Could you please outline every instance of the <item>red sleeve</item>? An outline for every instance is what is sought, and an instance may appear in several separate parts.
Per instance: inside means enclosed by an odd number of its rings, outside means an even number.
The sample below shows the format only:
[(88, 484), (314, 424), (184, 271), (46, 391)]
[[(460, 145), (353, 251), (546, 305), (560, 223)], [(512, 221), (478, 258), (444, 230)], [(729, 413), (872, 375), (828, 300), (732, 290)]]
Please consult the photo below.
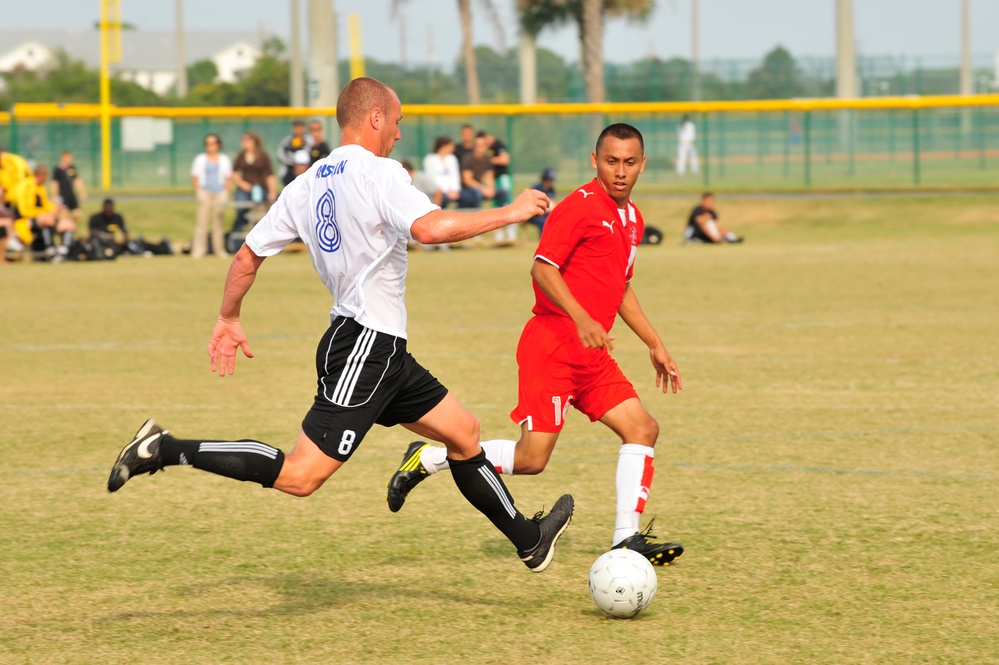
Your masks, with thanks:
[(583, 197), (577, 190), (557, 205), (546, 220), (539, 244), (535, 254), (535, 259), (542, 259), (560, 269), (583, 237), (587, 225), (585, 221), (585, 209), (581, 204)]

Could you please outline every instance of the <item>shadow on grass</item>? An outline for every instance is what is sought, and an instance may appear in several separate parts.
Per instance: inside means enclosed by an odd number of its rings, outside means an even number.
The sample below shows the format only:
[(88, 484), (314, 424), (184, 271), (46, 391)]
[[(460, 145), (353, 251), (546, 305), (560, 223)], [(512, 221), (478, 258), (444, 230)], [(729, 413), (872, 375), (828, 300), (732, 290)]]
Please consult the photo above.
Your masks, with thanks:
[[(104, 624), (168, 618), (260, 618), (303, 615), (324, 611), (331, 608), (350, 608), (353, 604), (375, 605), (390, 609), (396, 601), (412, 599), (420, 603), (432, 602), (451, 607), (464, 605), (508, 607), (510, 600), (491, 596), (471, 586), (435, 587), (422, 584), (419, 578), (413, 578), (412, 582), (396, 579), (385, 582), (356, 581), (294, 575), (280, 575), (269, 577), (236, 577), (195, 585), (173, 587), (173, 593), (177, 598), (190, 599), (210, 593), (240, 590), (246, 601), (236, 604), (226, 601), (225, 606), (179, 609), (171, 601), (172, 609), (116, 613), (95, 621)], [(275, 592), (281, 596), (277, 601), (272, 598)], [(460, 592), (462, 588), (468, 589), (467, 593)]]

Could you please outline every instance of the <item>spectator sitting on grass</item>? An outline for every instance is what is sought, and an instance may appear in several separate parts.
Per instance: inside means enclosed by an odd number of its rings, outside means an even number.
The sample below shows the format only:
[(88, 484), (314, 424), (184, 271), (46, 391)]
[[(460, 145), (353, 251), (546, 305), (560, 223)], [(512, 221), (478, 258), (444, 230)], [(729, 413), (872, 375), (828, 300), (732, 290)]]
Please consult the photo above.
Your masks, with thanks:
[(123, 216), (115, 211), (113, 199), (107, 197), (103, 202), (102, 210), (89, 218), (88, 227), (91, 241), (114, 247), (117, 254), (126, 251), (129, 241), (129, 234)]
[(717, 221), (718, 217), (714, 205), (714, 198), (712, 192), (706, 192), (702, 195), (700, 204), (694, 208), (690, 214), (684, 233), (684, 243), (708, 243), (712, 244), (727, 243), (741, 243), (744, 239), (720, 226)]

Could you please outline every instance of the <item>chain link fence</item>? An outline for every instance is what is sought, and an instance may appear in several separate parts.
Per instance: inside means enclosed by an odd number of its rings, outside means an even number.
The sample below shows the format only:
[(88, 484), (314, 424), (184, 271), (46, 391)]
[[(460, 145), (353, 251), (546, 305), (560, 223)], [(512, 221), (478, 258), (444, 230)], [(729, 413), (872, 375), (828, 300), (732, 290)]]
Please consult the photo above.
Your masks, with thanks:
[[(498, 137), (510, 148), (515, 185), (530, 186), (545, 167), (556, 168), (562, 188), (592, 178), (589, 156), (598, 131), (610, 122), (628, 122), (638, 127), (645, 137), (648, 165), (643, 181), (664, 190), (712, 187), (732, 190), (909, 188), (913, 187), (980, 188), (999, 185), (999, 96), (980, 97), (974, 106), (919, 105), (913, 100), (899, 100), (897, 107), (832, 110), (796, 108), (792, 103), (774, 110), (775, 103), (745, 103), (737, 110), (698, 105), (686, 109), (649, 110), (637, 104), (602, 105), (596, 113), (586, 106), (556, 105), (548, 112), (523, 112), (522, 107), (406, 107), (401, 139), (392, 157), (411, 160), (418, 168), (438, 135), (458, 139), (461, 124), (469, 123)], [(150, 116), (112, 118), (112, 190), (168, 191), (190, 188), (190, 163), (201, 150), (205, 133), (219, 134), (225, 153), (236, 156), (243, 131), (259, 132), (271, 157), (297, 115), (291, 109), (259, 115), (245, 108), (239, 116), (225, 118), (226, 109), (214, 109), (211, 116), (177, 115), (176, 109), (150, 109)], [(0, 118), (0, 144), (34, 162), (53, 166), (63, 150), (73, 151), (81, 176), (95, 190), (101, 176), (100, 123), (98, 118), (19, 117), (16, 111), (9, 119)], [(697, 130), (698, 172), (677, 173), (678, 125), (688, 113)], [(312, 116), (326, 123), (328, 142), (335, 145), (338, 132), (332, 115)]]

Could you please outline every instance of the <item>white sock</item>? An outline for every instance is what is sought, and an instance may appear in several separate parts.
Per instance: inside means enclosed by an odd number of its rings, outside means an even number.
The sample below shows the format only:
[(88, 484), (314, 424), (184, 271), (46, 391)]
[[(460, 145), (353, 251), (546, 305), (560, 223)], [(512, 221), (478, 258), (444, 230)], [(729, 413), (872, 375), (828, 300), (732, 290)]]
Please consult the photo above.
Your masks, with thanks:
[[(491, 440), (479, 442), (489, 460), (500, 474), (513, 475), (514, 458), (516, 442), (509, 440)], [(445, 447), (426, 447), (421, 451), (420, 460), (430, 475), (450, 468), (446, 458), (447, 452)]]
[(422, 449), (420, 455), (420, 462), (426, 469), (429, 474), (433, 474), (450, 469), (446, 458), (447, 452), (445, 447), (427, 446)]
[(639, 533), (639, 521), (649, 495), (650, 487), (654, 470), (653, 466), (654, 448), (640, 444), (624, 443), (620, 450), (616, 476), (617, 504), (616, 518), (612, 546), (616, 545), (629, 536)]
[(491, 440), (480, 442), (488, 460), (490, 461), (500, 474), (510, 475), (514, 475), (514, 468), (515, 450), (516, 442), (509, 440)]

